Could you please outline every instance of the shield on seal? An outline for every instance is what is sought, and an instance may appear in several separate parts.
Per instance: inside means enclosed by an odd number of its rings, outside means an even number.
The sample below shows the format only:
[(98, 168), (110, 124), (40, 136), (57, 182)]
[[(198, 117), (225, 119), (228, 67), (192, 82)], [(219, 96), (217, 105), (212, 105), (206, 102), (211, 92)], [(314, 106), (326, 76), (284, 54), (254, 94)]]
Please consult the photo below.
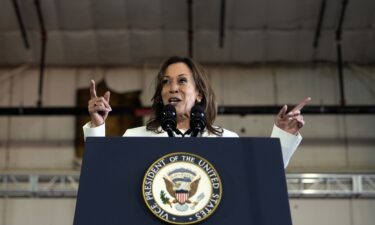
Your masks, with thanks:
[(188, 191), (181, 190), (177, 190), (179, 191), (176, 191), (176, 197), (177, 201), (181, 204), (183, 204), (189, 199), (189, 195)]

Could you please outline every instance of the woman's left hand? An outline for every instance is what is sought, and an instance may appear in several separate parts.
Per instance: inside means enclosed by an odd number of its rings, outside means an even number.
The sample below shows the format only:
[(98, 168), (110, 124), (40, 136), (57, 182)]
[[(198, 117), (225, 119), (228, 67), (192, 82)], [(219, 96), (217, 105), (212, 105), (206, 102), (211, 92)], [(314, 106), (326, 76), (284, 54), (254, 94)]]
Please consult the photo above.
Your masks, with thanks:
[(305, 122), (302, 115), (301, 114), (301, 110), (305, 105), (311, 101), (311, 100), (310, 96), (302, 101), (295, 107), (289, 112), (287, 114), (287, 105), (284, 105), (278, 114), (276, 118), (275, 124), (281, 129), (285, 131), (294, 135), (298, 134), (300, 129), (304, 126)]

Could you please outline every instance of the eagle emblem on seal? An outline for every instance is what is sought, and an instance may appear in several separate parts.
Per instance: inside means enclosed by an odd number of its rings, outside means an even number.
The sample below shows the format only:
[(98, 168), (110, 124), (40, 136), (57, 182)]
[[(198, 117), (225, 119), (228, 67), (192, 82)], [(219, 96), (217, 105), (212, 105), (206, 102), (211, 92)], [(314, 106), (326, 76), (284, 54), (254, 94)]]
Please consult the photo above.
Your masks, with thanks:
[(195, 201), (190, 200), (197, 194), (199, 183), (201, 178), (193, 171), (189, 169), (183, 168), (179, 168), (169, 172), (168, 174), (163, 177), (164, 182), (168, 193), (173, 199), (171, 200), (167, 197), (165, 192), (161, 190), (160, 197), (163, 203), (168, 205), (171, 207), (175, 206), (175, 209), (182, 212), (188, 210), (188, 208), (194, 209), (197, 204), (204, 198), (204, 194), (202, 193), (197, 197)]

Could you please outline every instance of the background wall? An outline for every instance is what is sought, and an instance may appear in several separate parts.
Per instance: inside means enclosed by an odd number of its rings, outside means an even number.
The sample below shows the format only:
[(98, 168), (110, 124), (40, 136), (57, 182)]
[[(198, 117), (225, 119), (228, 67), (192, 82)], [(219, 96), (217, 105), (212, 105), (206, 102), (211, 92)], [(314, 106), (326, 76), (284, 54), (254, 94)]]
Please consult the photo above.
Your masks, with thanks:
[[(210, 65), (206, 66), (210, 74), (210, 78), (218, 100), (219, 105), (270, 105), (295, 104), (309, 95), (313, 99), (311, 105), (339, 105), (339, 88), (336, 67), (329, 64), (320, 64), (314, 67), (304, 65), (230, 66)], [(287, 172), (322, 172), (375, 173), (375, 115), (323, 115), (305, 115), (306, 126), (301, 130), (304, 139), (299, 149), (291, 160)], [(75, 118), (68, 116), (48, 116), (10, 117), (0, 117), (0, 172), (25, 172), (29, 173), (74, 171), (74, 154)], [(142, 90), (141, 100), (144, 106), (149, 106), (153, 90), (153, 80), (157, 71), (157, 67), (141, 67), (50, 67), (46, 69), (43, 102), (45, 106), (75, 106), (75, 93), (78, 88), (88, 87), (90, 79), (98, 81), (104, 79), (111, 90), (118, 92)], [(294, 224), (346, 224), (355, 225), (374, 224), (375, 199), (291, 199), (290, 204)], [(74, 216), (75, 199), (13, 199), (1, 198), (0, 203), (0, 225), (71, 224)], [(24, 69), (0, 68), (0, 106), (35, 106), (37, 100), (38, 68), (31, 67)], [(345, 68), (345, 91), (348, 105), (375, 105), (375, 67), (351, 65)], [(243, 136), (270, 136), (275, 116), (254, 115), (248, 116), (222, 116), (217, 117), (216, 124), (236, 132)]]
[[(300, 66), (249, 67), (208, 67), (210, 78), (218, 100), (219, 105), (269, 105), (296, 104), (308, 95), (313, 98), (311, 105), (339, 105), (339, 97), (338, 78), (335, 67), (324, 65), (316, 68), (308, 68)], [(375, 117), (371, 115), (305, 115), (306, 125), (301, 132), (305, 140), (291, 162), (288, 171), (327, 171), (375, 171), (374, 139), (375, 135)], [(1, 153), (0, 168), (6, 169), (35, 168), (71, 169), (72, 165), (75, 118), (70, 116), (30, 116), (28, 117), (0, 117), (0, 127)], [(48, 68), (46, 72), (43, 101), (44, 106), (74, 106), (76, 89), (88, 87), (91, 78), (97, 81), (104, 79), (112, 91), (120, 92), (142, 90), (141, 99), (144, 106), (150, 106), (150, 101), (153, 91), (153, 82), (157, 69), (151, 68)], [(37, 97), (38, 73), (35, 68), (31, 68), (21, 73), (11, 76), (9, 70), (5, 69), (0, 70), (1, 78), (0, 91), (0, 102), (2, 106), (36, 106)], [(347, 105), (371, 105), (375, 103), (374, 79), (374, 67), (360, 67), (361, 70), (345, 69), (345, 87)], [(232, 130), (243, 136), (268, 136), (271, 132), (275, 116), (253, 115), (249, 116), (221, 115), (216, 119), (216, 124)]]

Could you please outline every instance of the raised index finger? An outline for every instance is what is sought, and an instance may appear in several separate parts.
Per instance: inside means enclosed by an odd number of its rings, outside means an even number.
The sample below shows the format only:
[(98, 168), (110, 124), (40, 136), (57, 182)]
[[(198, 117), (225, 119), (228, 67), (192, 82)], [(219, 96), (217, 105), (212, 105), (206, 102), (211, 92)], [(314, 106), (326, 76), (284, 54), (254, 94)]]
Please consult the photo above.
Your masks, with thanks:
[(90, 92), (91, 98), (97, 98), (95, 85), (95, 81), (93, 80), (91, 80), (90, 88)]
[(301, 111), (301, 110), (307, 103), (311, 101), (311, 97), (307, 97), (291, 110), (292, 111)]

